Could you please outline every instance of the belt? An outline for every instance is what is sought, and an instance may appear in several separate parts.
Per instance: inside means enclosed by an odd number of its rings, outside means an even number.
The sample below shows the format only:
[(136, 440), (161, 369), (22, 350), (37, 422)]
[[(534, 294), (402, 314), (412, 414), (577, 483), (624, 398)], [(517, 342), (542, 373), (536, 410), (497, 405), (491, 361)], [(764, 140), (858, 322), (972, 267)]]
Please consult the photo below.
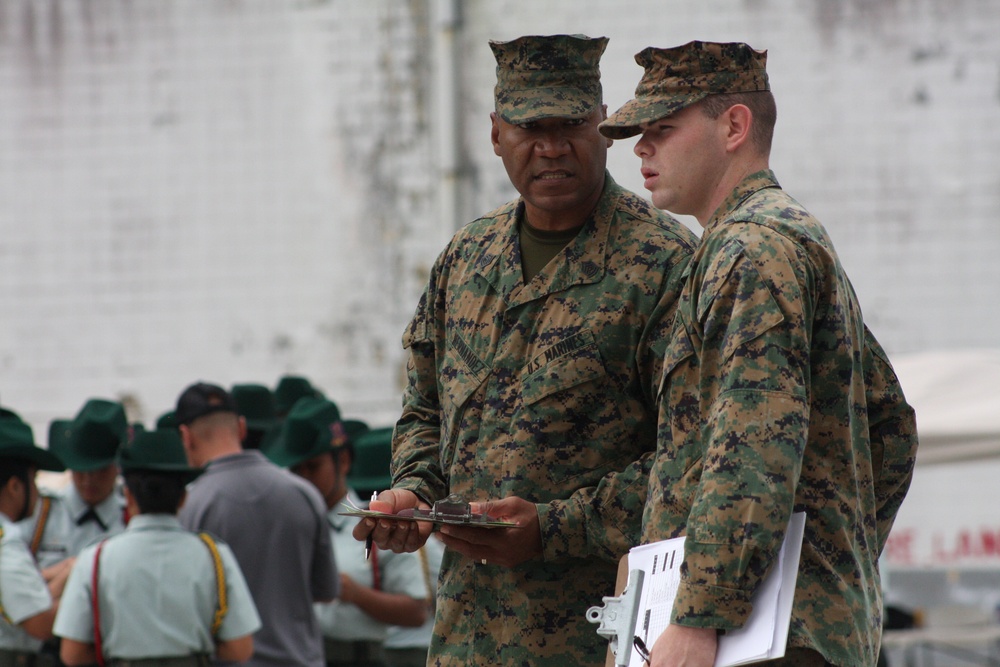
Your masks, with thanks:
[(378, 641), (345, 641), (332, 639), (324, 637), (324, 654), (327, 665), (381, 664), (385, 664), (385, 654), (382, 642)]
[(211, 664), (207, 655), (192, 655), (190, 656), (155, 658), (123, 659), (112, 658), (108, 663), (111, 667), (206, 667)]
[(0, 649), (0, 667), (34, 667), (37, 654), (33, 652), (28, 652), (5, 649)]

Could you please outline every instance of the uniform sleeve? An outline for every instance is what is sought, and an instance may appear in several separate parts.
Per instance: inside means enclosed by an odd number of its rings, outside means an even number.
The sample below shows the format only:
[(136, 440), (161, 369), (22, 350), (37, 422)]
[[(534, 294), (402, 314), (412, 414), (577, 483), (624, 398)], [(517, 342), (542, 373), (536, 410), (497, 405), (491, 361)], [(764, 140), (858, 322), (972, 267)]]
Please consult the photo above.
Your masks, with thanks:
[(261, 628), (261, 621), (243, 574), (229, 546), (218, 542), (217, 547), (222, 561), (226, 579), (227, 603), (228, 609), (218, 634), (218, 639), (225, 641), (236, 639), (255, 632)]
[(314, 544), (311, 579), (311, 590), (314, 601), (328, 601), (334, 599), (339, 593), (339, 578), (336, 560), (326, 520), (326, 512), (321, 499), (314, 488), (310, 488), (308, 497), (315, 517)]
[(701, 389), (703, 416), (701, 477), (688, 519), (682, 577), (673, 609), (672, 621), (683, 625), (729, 629), (740, 627), (751, 611), (750, 598), (775, 559), (791, 513), (805, 449), (809, 416), (806, 392), (809, 369), (809, 326), (812, 304), (808, 263), (795, 246), (771, 239), (766, 249), (756, 248), (751, 260), (741, 242), (732, 238), (719, 247), (694, 293), (692, 313), (679, 313), (678, 317), (693, 316), (697, 324), (687, 321), (677, 331), (701, 336)]
[(5, 614), (15, 625), (49, 609), (53, 603), (44, 579), (36, 566), (26, 544), (18, 539), (6, 539), (3, 544), (0, 556), (0, 603)]
[(865, 356), (864, 361), (867, 405), (875, 490), (878, 549), (877, 553), (881, 554), (898, 511), (911, 482), (918, 442), (914, 410), (906, 401), (897, 377), (885, 353), (866, 326)]
[(439, 267), (447, 250), (436, 264), (427, 288), (420, 300), (414, 316), (403, 335), (403, 346), (408, 351), (407, 372), (407, 385), (403, 393), (402, 412), (394, 431), (391, 467), (394, 487), (412, 491), (429, 503), (447, 495), (447, 485), (440, 464), (441, 420), (441, 407), (438, 389), (438, 365), (435, 340), (435, 314), (438, 310), (436, 285)]
[(637, 427), (635, 437), (645, 439), (649, 444), (645, 452), (619, 470), (607, 475), (595, 486), (582, 487), (565, 499), (537, 505), (543, 541), (543, 556), (547, 561), (563, 557), (596, 557), (606, 560), (616, 561), (639, 542), (643, 512), (647, 497), (649, 476), (656, 445), (657, 396), (662, 375), (664, 354), (669, 340), (678, 298), (691, 256), (689, 247), (678, 245), (670, 256), (668, 266), (650, 267), (665, 276), (657, 304), (646, 320), (637, 348), (633, 352), (643, 404), (646, 410), (646, 423)]
[(94, 643), (94, 629), (91, 596), (92, 571), (96, 548), (87, 548), (79, 555), (66, 582), (52, 631), (56, 636), (86, 643)]

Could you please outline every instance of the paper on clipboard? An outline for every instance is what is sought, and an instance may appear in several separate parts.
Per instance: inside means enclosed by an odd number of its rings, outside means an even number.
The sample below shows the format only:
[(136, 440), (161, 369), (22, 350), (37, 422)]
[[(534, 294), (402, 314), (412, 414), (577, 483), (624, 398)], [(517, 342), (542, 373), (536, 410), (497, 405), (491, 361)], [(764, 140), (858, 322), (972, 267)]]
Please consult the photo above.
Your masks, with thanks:
[[(805, 523), (805, 514), (800, 512), (792, 515), (778, 559), (752, 598), (753, 611), (742, 629), (728, 632), (720, 637), (715, 667), (728, 667), (782, 657), (785, 653)], [(651, 647), (667, 625), (680, 580), (680, 567), (684, 554), (684, 536), (633, 548), (628, 555), (628, 570), (642, 569), (645, 573), (645, 580), (641, 594), (635, 628), (635, 634)], [(644, 662), (637, 652), (632, 651), (628, 667), (643, 667)]]

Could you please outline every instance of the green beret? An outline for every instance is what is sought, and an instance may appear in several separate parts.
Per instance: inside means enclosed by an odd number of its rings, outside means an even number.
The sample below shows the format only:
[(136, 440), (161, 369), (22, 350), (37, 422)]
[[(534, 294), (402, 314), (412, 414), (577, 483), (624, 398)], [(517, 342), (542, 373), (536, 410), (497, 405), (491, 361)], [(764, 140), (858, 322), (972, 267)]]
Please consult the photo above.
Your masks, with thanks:
[(569, 118), (583, 118), (600, 106), (602, 102), (599, 62), (608, 42), (606, 37), (592, 38), (580, 35), (555, 35), (551, 36), (524, 36), (507, 42), (489, 41), (496, 60), (495, 110), (498, 116), (508, 123), (519, 124), (552, 117)]
[(641, 133), (641, 125), (666, 117), (712, 94), (749, 92), (770, 90), (766, 70), (766, 51), (758, 51), (743, 43), (721, 43), (693, 41), (685, 45), (666, 49), (649, 47), (634, 56), (636, 61), (645, 70), (635, 92), (635, 97), (601, 123), (599, 129), (604, 136), (621, 140)]

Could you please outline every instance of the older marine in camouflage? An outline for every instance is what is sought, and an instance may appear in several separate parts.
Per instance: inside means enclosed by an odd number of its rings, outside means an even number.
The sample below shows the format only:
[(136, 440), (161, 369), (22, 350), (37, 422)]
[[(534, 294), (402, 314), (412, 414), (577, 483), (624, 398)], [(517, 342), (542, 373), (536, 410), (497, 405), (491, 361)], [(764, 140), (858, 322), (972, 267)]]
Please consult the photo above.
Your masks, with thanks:
[[(878, 559), (910, 481), (917, 444), (915, 419), (884, 352), (864, 324), (858, 300), (824, 227), (804, 208), (781, 189), (772, 171), (766, 169), (745, 176), (704, 224), (704, 233), (687, 272), (665, 361), (658, 444), (643, 521), (643, 542), (687, 534), (681, 580), (671, 618), (677, 625), (728, 630), (741, 627), (751, 611), (751, 596), (775, 561), (791, 512), (806, 512), (807, 518), (788, 646), (816, 650), (828, 663), (848, 667), (875, 665), (881, 636), (882, 606)], [(634, 100), (600, 127), (607, 136), (623, 137), (710, 94), (767, 89), (763, 54), (743, 45), (720, 45), (697, 42), (674, 49), (647, 49), (636, 58), (647, 69)]]
[[(602, 665), (607, 646), (584, 617), (594, 597), (613, 592), (617, 559), (638, 542), (648, 483), (649, 459), (656, 447), (656, 392), (682, 271), (697, 241), (686, 227), (620, 186), (605, 172), (599, 202), (574, 239), (527, 283), (523, 276), (518, 229), (525, 216), (524, 198), (509, 203), (462, 228), (438, 258), (403, 343), (410, 355), (402, 416), (396, 425), (393, 462), (394, 488), (410, 489), (430, 503), (455, 492), (472, 501), (518, 496), (536, 504), (542, 539), (542, 556), (511, 568), (477, 562), (448, 549), (443, 562), (430, 664), (446, 666), (497, 665)], [(587, 61), (582, 65), (536, 58), (539, 51), (522, 40), (494, 47), (498, 60), (497, 114), (525, 123), (537, 117), (574, 117), (592, 112), (601, 99), (595, 68), (605, 40), (576, 49)], [(553, 95), (540, 94), (528, 83), (536, 75), (543, 90), (557, 89)], [(598, 88), (581, 95), (592, 81)]]
[(608, 175), (605, 192), (593, 218), (562, 256), (527, 286), (522, 281), (516, 230), (519, 206), (513, 202), (462, 229), (439, 258), (403, 343), (410, 351), (409, 384), (397, 428), (393, 468), (396, 487), (407, 488), (432, 501), (456, 492), (472, 500), (518, 495), (538, 504), (545, 558), (510, 569), (473, 562), (446, 551), (439, 591), (433, 652), (441, 665), (601, 665), (606, 646), (584, 617), (595, 596), (613, 591), (617, 559), (637, 543), (648, 477), (648, 458), (655, 447), (656, 393), (671, 310), (679, 290), (679, 275), (695, 239), (673, 222), (659, 216), (645, 201), (618, 187)]

